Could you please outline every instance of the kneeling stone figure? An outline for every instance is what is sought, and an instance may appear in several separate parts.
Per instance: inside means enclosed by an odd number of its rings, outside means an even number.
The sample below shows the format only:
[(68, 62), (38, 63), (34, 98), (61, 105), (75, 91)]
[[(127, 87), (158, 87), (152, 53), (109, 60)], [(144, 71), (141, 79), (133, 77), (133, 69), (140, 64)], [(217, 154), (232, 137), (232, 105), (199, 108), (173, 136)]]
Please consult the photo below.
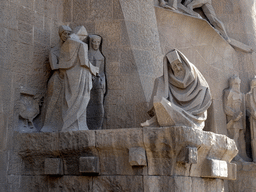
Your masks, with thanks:
[(156, 79), (154, 87), (150, 104), (150, 109), (148, 113), (153, 117), (140, 125), (144, 127), (152, 125), (156, 120), (160, 126), (185, 126), (199, 129), (203, 129), (205, 125), (205, 121), (207, 118), (207, 109), (211, 106), (212, 99), (208, 83), (206, 81), (202, 75), (199, 71), (179, 50), (174, 50), (169, 52), (164, 59), (164, 69), (163, 76)]

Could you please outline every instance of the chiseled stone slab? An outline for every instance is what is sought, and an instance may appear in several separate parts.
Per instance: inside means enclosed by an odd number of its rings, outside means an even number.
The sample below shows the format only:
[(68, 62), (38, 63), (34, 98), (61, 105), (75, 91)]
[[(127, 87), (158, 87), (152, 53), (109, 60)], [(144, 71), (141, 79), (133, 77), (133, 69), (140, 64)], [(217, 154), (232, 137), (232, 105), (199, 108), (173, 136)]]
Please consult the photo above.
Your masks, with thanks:
[(145, 166), (147, 165), (146, 158), (146, 153), (144, 148), (140, 147), (134, 147), (129, 149), (129, 162), (131, 166)]
[(99, 174), (99, 161), (98, 157), (80, 157), (79, 160), (79, 169), (80, 173), (89, 174)]
[(216, 178), (228, 178), (228, 165), (226, 161), (217, 160), (213, 159), (206, 159), (204, 164), (203, 164), (201, 177)]
[(63, 164), (62, 159), (58, 158), (46, 158), (44, 164), (44, 169), (45, 175), (63, 175)]
[(226, 164), (228, 165), (228, 179), (231, 180), (236, 180), (237, 178), (237, 165), (234, 163), (230, 163)]

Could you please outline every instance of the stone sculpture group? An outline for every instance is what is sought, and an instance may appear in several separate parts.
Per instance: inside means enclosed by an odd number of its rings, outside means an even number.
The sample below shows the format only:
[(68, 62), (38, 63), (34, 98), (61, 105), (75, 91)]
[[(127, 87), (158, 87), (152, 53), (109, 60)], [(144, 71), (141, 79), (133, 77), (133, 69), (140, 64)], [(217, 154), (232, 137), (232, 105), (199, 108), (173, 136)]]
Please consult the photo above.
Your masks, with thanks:
[(88, 121), (87, 114), (87, 109), (91, 96), (91, 89), (94, 97), (91, 103), (91, 107), (96, 108), (100, 108), (100, 114), (98, 114), (92, 118), (98, 118), (98, 115), (100, 116), (99, 123), (94, 124), (94, 129), (100, 129), (102, 125), (104, 111), (103, 106), (103, 102), (105, 91), (105, 87), (104, 58), (99, 50), (101, 42), (101, 37), (96, 35), (90, 36), (90, 48), (88, 51), (88, 45), (82, 41), (87, 40), (88, 34), (84, 26), (76, 27), (73, 32), (69, 26), (60, 26), (59, 31), (60, 41), (58, 45), (51, 49), (50, 56), (50, 62), (51, 68), (54, 72), (48, 84), (48, 91), (46, 99), (45, 116), (44, 125), (40, 132), (67, 131), (88, 130), (87, 121)]

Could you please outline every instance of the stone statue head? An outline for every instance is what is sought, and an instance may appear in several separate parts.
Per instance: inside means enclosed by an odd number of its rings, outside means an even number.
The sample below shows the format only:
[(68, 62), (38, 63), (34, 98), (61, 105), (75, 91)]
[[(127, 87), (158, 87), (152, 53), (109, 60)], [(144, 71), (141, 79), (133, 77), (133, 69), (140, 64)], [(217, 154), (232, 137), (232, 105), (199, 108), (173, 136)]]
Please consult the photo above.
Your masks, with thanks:
[(74, 33), (79, 37), (79, 40), (83, 41), (87, 38), (88, 34), (86, 28), (83, 26), (79, 26), (74, 29)]
[(229, 84), (230, 88), (231, 88), (236, 91), (239, 92), (240, 92), (240, 86), (241, 82), (240, 78), (236, 75), (232, 76), (229, 80)]
[(167, 56), (170, 63), (170, 66), (172, 70), (174, 75), (179, 79), (183, 79), (185, 74), (185, 70), (184, 65), (181, 59), (176, 50), (173, 51), (167, 54)]
[(99, 49), (102, 39), (100, 36), (96, 35), (90, 35), (90, 47), (96, 51)]
[(59, 28), (59, 33), (60, 39), (64, 42), (68, 39), (72, 31), (70, 27), (69, 26), (61, 25)]

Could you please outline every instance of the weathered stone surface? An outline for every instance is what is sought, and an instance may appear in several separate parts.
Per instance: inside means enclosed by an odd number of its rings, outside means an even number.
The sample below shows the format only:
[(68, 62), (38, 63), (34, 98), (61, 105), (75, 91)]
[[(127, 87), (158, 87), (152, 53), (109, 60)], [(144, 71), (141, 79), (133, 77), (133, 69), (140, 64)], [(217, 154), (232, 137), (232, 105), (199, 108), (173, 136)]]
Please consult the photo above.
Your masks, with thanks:
[[(222, 135), (217, 135), (212, 133), (184, 127), (172, 127), (168, 128), (143, 128), (144, 142), (147, 156), (148, 166), (148, 175), (171, 175), (175, 174), (182, 175), (188, 175), (196, 177), (201, 177), (201, 169), (205, 160), (209, 157), (211, 158), (215, 158), (219, 160), (223, 160), (226, 162), (230, 162), (237, 153), (238, 152), (236, 147), (234, 141)], [(176, 158), (184, 147), (189, 146), (198, 148), (198, 159), (197, 164), (192, 164), (191, 166), (187, 167), (183, 165), (176, 164)], [(218, 156), (218, 154), (222, 154), (225, 153), (225, 156)]]
[(47, 158), (46, 160), (45, 158), (44, 167), (44, 171), (45, 175), (63, 175), (63, 163), (61, 159), (59, 158)]
[(197, 148), (195, 147), (186, 147), (184, 148), (180, 151), (180, 152), (177, 157), (177, 162), (186, 163), (193, 164), (197, 164), (198, 156)]
[(203, 192), (207, 191), (216, 192), (224, 192), (224, 182), (220, 180), (216, 179), (211, 180), (207, 179), (193, 177), (173, 176), (175, 177), (163, 176), (148, 176), (144, 177), (144, 191), (153, 192), (167, 192), (165, 191), (174, 192)]
[(96, 131), (96, 147), (99, 153), (101, 175), (108, 175), (112, 174), (123, 175), (146, 175), (147, 167), (142, 167), (134, 168), (130, 165), (129, 160), (129, 149), (135, 147), (143, 147), (143, 134), (142, 129), (120, 129), (118, 130), (106, 130)]
[(145, 166), (147, 165), (146, 156), (145, 149), (141, 147), (134, 147), (129, 149), (129, 162), (131, 166)]
[(89, 174), (99, 174), (100, 170), (99, 169), (99, 161), (98, 157), (80, 157), (79, 160), (79, 169), (80, 173)]
[(228, 167), (227, 162), (218, 160), (210, 159), (206, 159), (203, 165), (202, 166), (202, 171), (201, 175), (202, 177), (213, 178), (227, 178), (228, 176)]
[(98, 176), (100, 177), (95, 177), (93, 180), (93, 192), (105, 191), (107, 192), (116, 191), (139, 192), (143, 191), (143, 177), (141, 176)]

